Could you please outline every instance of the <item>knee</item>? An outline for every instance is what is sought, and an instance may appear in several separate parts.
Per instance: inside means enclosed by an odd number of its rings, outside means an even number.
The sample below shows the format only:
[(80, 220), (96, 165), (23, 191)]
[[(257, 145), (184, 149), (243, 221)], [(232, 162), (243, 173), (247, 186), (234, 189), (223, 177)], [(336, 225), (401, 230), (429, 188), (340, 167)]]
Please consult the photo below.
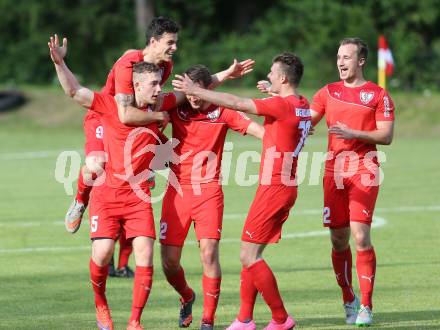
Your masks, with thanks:
[(246, 251), (241, 251), (240, 254), (240, 261), (243, 267), (248, 267), (253, 264), (256, 260)]
[(106, 265), (109, 264), (110, 261), (113, 255), (113, 250), (111, 249), (105, 249), (102, 248), (98, 249), (93, 249), (92, 254), (92, 258), (95, 263), (99, 266), (101, 267)]
[(201, 251), (201, 261), (203, 265), (208, 266), (212, 266), (217, 264), (218, 262), (218, 254), (216, 250), (212, 248), (207, 248)]
[(180, 260), (176, 258), (171, 257), (167, 255), (162, 255), (162, 261), (161, 261), (163, 272), (166, 274), (173, 274), (177, 272), (180, 266)]
[(347, 237), (339, 235), (332, 235), (331, 238), (332, 246), (334, 250), (338, 251), (342, 251), (348, 248), (349, 244), (349, 236)]
[(365, 250), (371, 248), (371, 243), (369, 234), (362, 231), (358, 231), (353, 233), (353, 238), (355, 242), (357, 250)]

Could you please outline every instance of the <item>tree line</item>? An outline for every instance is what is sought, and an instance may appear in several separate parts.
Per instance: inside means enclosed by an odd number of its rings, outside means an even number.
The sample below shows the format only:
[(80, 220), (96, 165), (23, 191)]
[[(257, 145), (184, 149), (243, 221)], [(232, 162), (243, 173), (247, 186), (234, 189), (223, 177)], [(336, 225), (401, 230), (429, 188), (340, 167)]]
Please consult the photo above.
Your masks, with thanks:
[[(281, 0), (263, 1), (201, 0), (195, 1), (173, 0), (64, 0), (1, 0), (0, 8), (0, 84), (45, 84), (53, 82), (55, 77), (52, 65), (48, 58), (47, 43), (49, 35), (56, 33), (69, 38), (68, 63), (84, 83), (103, 85), (107, 74), (113, 63), (126, 49), (143, 48), (145, 44), (140, 17), (145, 21), (150, 17), (162, 15), (171, 17), (181, 24), (182, 30), (179, 36), (178, 51), (175, 56), (175, 72), (181, 72), (190, 65), (197, 63), (205, 64), (213, 71), (221, 69), (231, 63), (233, 58), (254, 58), (258, 62), (251, 77), (235, 83), (245, 85), (254, 85), (255, 80), (266, 77), (272, 56), (285, 50), (297, 53), (305, 63), (304, 86), (317, 87), (338, 79), (335, 63), (339, 39), (349, 36), (359, 36), (369, 44), (370, 52), (366, 74), (368, 79), (377, 81), (377, 39), (380, 32), (387, 37), (396, 63), (395, 73), (390, 82), (390, 87), (406, 90), (440, 89), (440, 0), (415, 1), (411, 0)], [(143, 16), (139, 16), (140, 8), (144, 9)]]

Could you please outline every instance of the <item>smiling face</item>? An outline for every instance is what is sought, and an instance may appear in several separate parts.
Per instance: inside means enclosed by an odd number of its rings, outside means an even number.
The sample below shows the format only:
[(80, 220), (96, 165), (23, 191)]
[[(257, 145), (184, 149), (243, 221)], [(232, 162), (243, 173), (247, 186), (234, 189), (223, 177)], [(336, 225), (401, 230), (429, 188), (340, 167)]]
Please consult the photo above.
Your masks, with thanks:
[(359, 58), (358, 51), (358, 46), (354, 44), (344, 44), (339, 47), (337, 57), (337, 67), (339, 71), (340, 79), (347, 82), (351, 82), (357, 79), (363, 78), (362, 68), (365, 63), (365, 58)]
[(133, 76), (133, 83), (135, 92), (135, 96), (136, 102), (138, 107), (143, 108), (147, 107), (148, 105), (152, 105), (156, 103), (159, 94), (161, 90), (160, 82), (161, 78), (160, 72), (146, 72), (142, 73), (139, 73)]
[(172, 60), (172, 55), (176, 52), (177, 48), (177, 42), (178, 38), (177, 33), (170, 33), (166, 32), (157, 39), (153, 37), (150, 40), (150, 47), (154, 52), (157, 62), (163, 61), (168, 62)]
[(268, 75), (267, 76), (271, 84), (271, 92), (278, 93), (279, 93), (281, 86), (281, 85), (286, 78), (286, 77), (281, 68), (281, 63), (277, 62), (276, 62), (272, 64), (271, 69)]
[[(196, 110), (201, 111), (205, 109), (209, 103), (205, 101), (200, 98), (193, 95), (187, 95), (186, 97), (192, 108), (192, 109)], [(201, 88), (207, 88), (200, 82), (194, 82), (195, 85)]]

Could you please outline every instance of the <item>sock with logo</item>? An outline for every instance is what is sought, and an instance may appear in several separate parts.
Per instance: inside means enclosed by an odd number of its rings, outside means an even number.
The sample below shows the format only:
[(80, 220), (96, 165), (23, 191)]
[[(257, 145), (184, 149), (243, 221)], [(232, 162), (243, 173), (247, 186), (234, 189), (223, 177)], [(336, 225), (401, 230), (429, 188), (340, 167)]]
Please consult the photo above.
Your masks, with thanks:
[(218, 303), (220, 294), (221, 281), (221, 277), (217, 278), (210, 278), (203, 274), (202, 281), (203, 290), (204, 294), (203, 309), (203, 314), (202, 319), (204, 322), (213, 324)]
[(106, 281), (108, 273), (108, 267), (107, 265), (100, 267), (90, 257), (90, 262), (89, 266), (90, 270), (90, 277), (94, 293), (95, 303), (96, 306), (107, 306), (107, 301), (105, 293), (106, 287)]
[(185, 303), (193, 299), (193, 291), (188, 285), (185, 278), (185, 274), (183, 269), (181, 266), (178, 271), (174, 274), (173, 275), (169, 275), (165, 274), (167, 280), (169, 284), (173, 286), (175, 290), (179, 293)]
[(346, 250), (342, 251), (337, 251), (333, 249), (331, 254), (333, 267), (338, 285), (340, 286), (342, 290), (343, 302), (346, 303), (352, 302), (354, 299), (354, 293), (352, 287), (352, 256), (350, 246)]
[(240, 310), (237, 319), (241, 322), (247, 322), (253, 319), (253, 312), (257, 294), (258, 292), (254, 284), (253, 283), (251, 275), (249, 271), (246, 267), (243, 267), (241, 272), (240, 293)]
[(253, 283), (271, 310), (272, 312), (272, 319), (276, 322), (281, 324), (285, 322), (288, 316), (278, 289), (277, 282), (273, 273), (270, 268), (264, 260), (265, 259), (260, 259), (249, 267), (248, 266), (248, 270), (251, 276)]
[(361, 297), (361, 304), (368, 307), (373, 308), (372, 299), (374, 284), (376, 268), (376, 258), (374, 248), (363, 251), (357, 251), (356, 268), (360, 287)]
[(140, 322), (141, 315), (144, 307), (148, 299), (149, 295), (151, 291), (153, 279), (153, 267), (148, 267), (136, 266), (135, 273), (133, 291), (133, 295), (132, 310), (129, 322), (130, 321), (135, 321)]

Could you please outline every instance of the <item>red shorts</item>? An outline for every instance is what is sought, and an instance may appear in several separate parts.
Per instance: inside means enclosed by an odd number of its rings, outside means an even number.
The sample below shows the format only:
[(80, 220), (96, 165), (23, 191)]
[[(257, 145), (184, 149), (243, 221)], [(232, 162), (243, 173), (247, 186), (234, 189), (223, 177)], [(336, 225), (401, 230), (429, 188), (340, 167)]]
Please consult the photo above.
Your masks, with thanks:
[(103, 136), (104, 133), (102, 123), (101, 125), (100, 115), (94, 111), (88, 110), (84, 118), (83, 126), (85, 135), (85, 156), (89, 155), (92, 151), (104, 151)]
[(191, 187), (182, 187), (183, 196), (181, 196), (173, 187), (169, 186), (164, 197), (162, 205), (162, 214), (160, 224), (160, 243), (166, 245), (183, 246), (191, 224), (193, 221), (197, 240), (204, 239), (220, 239), (221, 234), (224, 204), (224, 197), (221, 185), (217, 184), (207, 186), (201, 185), (201, 194), (195, 194)]
[(361, 222), (369, 225), (371, 224), (376, 201), (379, 189), (378, 185), (368, 186), (362, 183), (362, 176), (369, 176), (369, 174), (356, 174), (350, 177), (339, 180), (340, 189), (338, 189), (334, 175), (330, 174), (324, 176), (323, 180), (324, 196), (323, 223), (324, 227), (339, 228), (350, 227), (350, 221)]
[(90, 235), (91, 239), (98, 238), (109, 238), (116, 240), (123, 230), (127, 239), (142, 236), (150, 237), (155, 239), (155, 230), (153, 212), (151, 204), (140, 199), (132, 189), (122, 189), (110, 188), (104, 184), (93, 189), (91, 196), (89, 215), (90, 219)]
[(259, 185), (256, 192), (256, 195), (251, 206), (246, 220), (244, 226), (242, 234), (242, 241), (260, 244), (274, 243), (278, 242), (281, 237), (282, 226), (287, 219), (290, 211), (294, 204), (297, 196), (297, 186), (273, 185)]

